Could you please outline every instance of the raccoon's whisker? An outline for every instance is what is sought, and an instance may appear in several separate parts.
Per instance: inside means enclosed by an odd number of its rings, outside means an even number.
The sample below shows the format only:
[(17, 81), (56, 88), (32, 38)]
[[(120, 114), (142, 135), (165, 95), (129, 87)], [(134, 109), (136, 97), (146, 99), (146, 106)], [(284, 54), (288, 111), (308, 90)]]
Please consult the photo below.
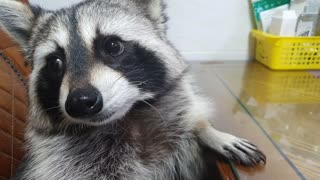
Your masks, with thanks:
[[(137, 71), (137, 69), (135, 70), (131, 71), (130, 71), (123, 74), (113, 83), (111, 87), (113, 87), (119, 80), (123, 78), (129, 74)], [(138, 69), (138, 70), (142, 70), (140, 69)]]
[[(141, 69), (135, 69), (125, 73), (124, 76), (130, 75), (130, 74), (138, 72), (142, 72), (145, 70), (143, 69), (139, 68)], [(137, 65), (137, 67), (138, 67), (138, 66)]]
[(62, 130), (64, 133), (65, 135), (68, 128), (70, 125), (70, 124), (67, 120), (66, 118), (63, 118), (60, 125), (59, 125), (58, 129)]
[[(109, 98), (112, 99), (116, 96), (120, 94), (117, 93), (115, 93)], [(101, 93), (106, 92), (110, 91), (109, 90), (109, 89), (104, 90), (104, 88), (101, 92)], [(122, 92), (121, 94), (123, 94)]]
[[(65, 133), (63, 134), (67, 134), (68, 130), (70, 130), (69, 128), (73, 125), (75, 125), (66, 118), (63, 118), (61, 123), (58, 128), (59, 129)], [(72, 133), (76, 133), (81, 131), (80, 130), (86, 125), (82, 124), (78, 124), (78, 125), (74, 127), (77, 127), (72, 129)]]
[(146, 101), (144, 100), (141, 101), (149, 106), (158, 113), (162, 121), (164, 121), (164, 119), (161, 113), (157, 108)]
[(127, 72), (126, 74), (128, 73), (139, 72), (137, 71), (142, 71), (143, 69), (142, 70), (140, 65), (136, 65), (131, 67), (132, 69), (132, 70)]
[(121, 79), (125, 77), (125, 74), (123, 74), (110, 86), (112, 87)]
[(48, 96), (44, 98), (42, 96), (41, 99), (45, 100), (52, 99), (56, 99), (58, 97)]
[(60, 108), (60, 106), (56, 106), (46, 109), (42, 110), (40, 113), (44, 112), (55, 109)]
[[(137, 69), (130, 71), (123, 74), (121, 74), (121, 76), (110, 86), (112, 87), (123, 78), (130, 74), (131, 73), (138, 72), (136, 71), (140, 71), (143, 69)], [(145, 83), (147, 82), (142, 82), (144, 83), (140, 82), (138, 83), (143, 83), (141, 84)], [(103, 89), (102, 91), (104, 91)]]
[(147, 80), (142, 82), (140, 81), (136, 81), (132, 82), (132, 85), (139, 86), (144, 84), (148, 84), (146, 83), (150, 80)]

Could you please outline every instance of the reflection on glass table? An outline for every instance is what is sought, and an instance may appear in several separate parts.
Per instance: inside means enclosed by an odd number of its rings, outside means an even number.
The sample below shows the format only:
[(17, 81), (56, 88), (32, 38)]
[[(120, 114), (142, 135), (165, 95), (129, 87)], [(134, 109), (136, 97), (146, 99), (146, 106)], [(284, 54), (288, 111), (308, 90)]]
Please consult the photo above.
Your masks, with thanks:
[(218, 75), (233, 95), (237, 98), (240, 103), (234, 107), (235, 114), (239, 109), (244, 108), (267, 134), (279, 149), (299, 172), (307, 179), (320, 179), (320, 86), (320, 73), (317, 71), (272, 71), (257, 63), (251, 63), (247, 65), (223, 65), (215, 67)]

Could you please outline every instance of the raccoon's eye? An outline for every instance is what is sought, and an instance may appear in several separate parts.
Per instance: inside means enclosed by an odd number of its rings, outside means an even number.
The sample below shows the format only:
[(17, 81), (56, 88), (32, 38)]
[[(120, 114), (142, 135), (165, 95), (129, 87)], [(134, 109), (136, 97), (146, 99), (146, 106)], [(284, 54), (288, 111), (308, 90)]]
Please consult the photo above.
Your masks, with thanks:
[(47, 68), (48, 72), (50, 75), (51, 76), (58, 76), (62, 75), (63, 69), (63, 63), (62, 58), (56, 55), (51, 55), (47, 57)]
[(107, 40), (106, 41), (104, 47), (106, 52), (112, 56), (115, 57), (121, 55), (124, 51), (124, 46), (122, 42), (117, 38), (112, 38)]

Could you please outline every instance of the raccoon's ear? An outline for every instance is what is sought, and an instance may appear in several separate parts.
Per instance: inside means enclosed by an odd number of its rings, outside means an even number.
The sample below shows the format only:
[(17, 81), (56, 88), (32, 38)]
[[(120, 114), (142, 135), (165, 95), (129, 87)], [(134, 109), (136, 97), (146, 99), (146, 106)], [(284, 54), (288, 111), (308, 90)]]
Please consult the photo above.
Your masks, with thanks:
[[(35, 19), (35, 16), (33, 12), (29, 6), (20, 2), (13, 0), (0, 0), (0, 27), (15, 41), (23, 48), (26, 48), (29, 37), (30, 39), (32, 25)], [(39, 12), (39, 9), (35, 11)]]
[(167, 28), (166, 23), (168, 18), (165, 12), (166, 6), (163, 0), (136, 0), (143, 3), (145, 8), (146, 12), (150, 18), (151, 18), (158, 28), (158, 29), (164, 33), (166, 33)]

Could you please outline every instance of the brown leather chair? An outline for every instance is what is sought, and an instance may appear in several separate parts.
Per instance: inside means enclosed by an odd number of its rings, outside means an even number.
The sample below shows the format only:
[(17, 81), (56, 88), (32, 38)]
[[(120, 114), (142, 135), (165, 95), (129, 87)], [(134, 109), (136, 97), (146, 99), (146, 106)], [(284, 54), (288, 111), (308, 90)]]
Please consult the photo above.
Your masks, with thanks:
[(27, 93), (27, 78), (30, 71), (25, 65), (23, 57), (20, 52), (19, 47), (12, 42), (4, 32), (0, 30), (0, 180), (5, 180), (11, 178), (24, 155), (23, 143), (24, 141), (24, 132), (26, 125), (27, 106), (28, 104), (26, 95)]

